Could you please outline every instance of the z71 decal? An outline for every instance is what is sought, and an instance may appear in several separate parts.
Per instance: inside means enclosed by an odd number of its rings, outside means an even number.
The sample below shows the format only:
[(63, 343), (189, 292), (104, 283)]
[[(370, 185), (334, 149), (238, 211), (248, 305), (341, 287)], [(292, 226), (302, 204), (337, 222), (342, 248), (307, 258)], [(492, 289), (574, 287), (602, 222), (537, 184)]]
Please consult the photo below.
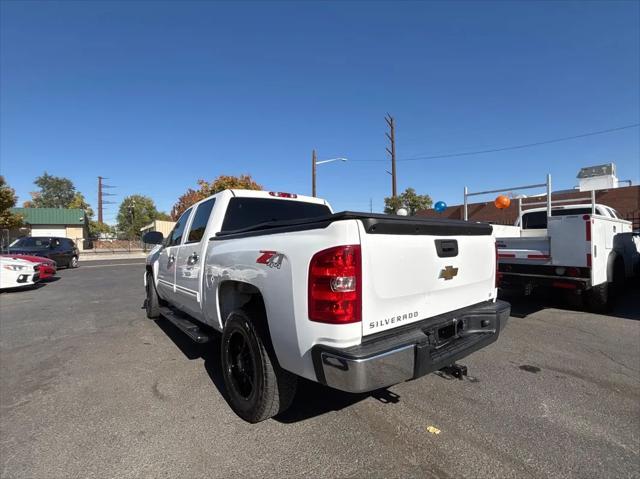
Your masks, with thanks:
[(264, 264), (272, 268), (280, 269), (281, 265), (284, 258), (284, 254), (273, 251), (260, 251), (261, 255), (257, 259), (255, 263)]

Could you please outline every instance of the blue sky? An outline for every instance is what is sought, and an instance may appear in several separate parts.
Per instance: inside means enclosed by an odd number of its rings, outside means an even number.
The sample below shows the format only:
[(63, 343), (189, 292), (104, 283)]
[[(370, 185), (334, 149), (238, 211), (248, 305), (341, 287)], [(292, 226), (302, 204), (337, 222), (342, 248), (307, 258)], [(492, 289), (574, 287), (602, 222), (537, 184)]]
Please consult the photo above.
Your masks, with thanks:
[[(249, 173), (269, 189), (310, 194), (310, 155), (315, 147), (321, 159), (345, 155), (350, 161), (318, 166), (318, 194), (330, 200), (336, 209), (368, 210), (370, 198), (377, 212), (390, 192), (389, 164), (385, 160), (385, 113), (396, 117), (398, 159), (470, 151), (548, 140), (640, 122), (640, 3), (636, 2), (228, 2), (6, 2), (0, 2), (0, 170), (24, 202), (35, 188), (32, 180), (44, 171), (69, 178), (95, 207), (97, 175), (109, 177), (118, 201), (130, 193), (151, 195), (160, 209), (169, 210), (176, 198), (200, 178), (212, 179), (221, 174)], [(461, 203), (464, 184), (475, 190), (542, 182), (547, 171), (553, 175), (555, 188), (573, 187), (579, 167), (614, 161), (622, 178), (640, 182), (640, 129), (633, 129), (525, 149), (457, 158), (398, 162), (398, 189), (410, 186), (450, 204)], [(107, 210), (107, 221), (115, 218), (116, 204)]]

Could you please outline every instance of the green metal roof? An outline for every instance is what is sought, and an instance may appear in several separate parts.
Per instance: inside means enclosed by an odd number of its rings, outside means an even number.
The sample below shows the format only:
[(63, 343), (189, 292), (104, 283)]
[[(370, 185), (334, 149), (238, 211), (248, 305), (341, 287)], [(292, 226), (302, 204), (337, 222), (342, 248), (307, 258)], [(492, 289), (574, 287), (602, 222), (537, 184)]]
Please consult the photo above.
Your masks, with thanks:
[(11, 208), (10, 212), (21, 215), (26, 223), (33, 225), (85, 225), (85, 214), (83, 209), (43, 208)]

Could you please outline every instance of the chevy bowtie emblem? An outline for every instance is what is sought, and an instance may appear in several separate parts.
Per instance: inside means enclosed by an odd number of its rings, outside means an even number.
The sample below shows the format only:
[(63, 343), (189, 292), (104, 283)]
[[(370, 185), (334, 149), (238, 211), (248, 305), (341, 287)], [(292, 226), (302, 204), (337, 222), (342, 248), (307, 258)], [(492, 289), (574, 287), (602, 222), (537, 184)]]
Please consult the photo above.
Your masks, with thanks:
[(439, 278), (442, 279), (446, 280), (450, 280), (457, 275), (458, 271), (458, 268), (455, 268), (451, 266), (447, 266), (441, 270), (440, 273)]

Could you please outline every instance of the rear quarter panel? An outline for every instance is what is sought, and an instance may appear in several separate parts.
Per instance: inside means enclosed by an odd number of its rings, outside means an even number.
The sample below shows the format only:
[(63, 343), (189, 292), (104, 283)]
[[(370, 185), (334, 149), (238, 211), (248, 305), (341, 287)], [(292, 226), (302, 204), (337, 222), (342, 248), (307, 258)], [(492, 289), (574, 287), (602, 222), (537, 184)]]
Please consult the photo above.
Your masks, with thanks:
[[(315, 379), (310, 350), (314, 344), (320, 343), (340, 347), (346, 347), (361, 343), (361, 324), (357, 323), (337, 326), (309, 321), (307, 307), (308, 271), (311, 258), (316, 252), (339, 245), (360, 244), (358, 221), (354, 220), (335, 222), (323, 229), (263, 235), (245, 238), (212, 240), (207, 251), (204, 284), (204, 298), (205, 320), (219, 331), (223, 328), (224, 318), (220, 318), (219, 290), (222, 284), (227, 281), (243, 282), (255, 286), (263, 296), (272, 343), (281, 366), (294, 373), (310, 379)], [(279, 268), (256, 262), (267, 250), (283, 256)]]
[(631, 231), (631, 223), (623, 220), (598, 216), (591, 216), (591, 242), (590, 247), (592, 258), (592, 284), (595, 285), (603, 283), (609, 280), (610, 256), (614, 249), (614, 237), (619, 234)]

